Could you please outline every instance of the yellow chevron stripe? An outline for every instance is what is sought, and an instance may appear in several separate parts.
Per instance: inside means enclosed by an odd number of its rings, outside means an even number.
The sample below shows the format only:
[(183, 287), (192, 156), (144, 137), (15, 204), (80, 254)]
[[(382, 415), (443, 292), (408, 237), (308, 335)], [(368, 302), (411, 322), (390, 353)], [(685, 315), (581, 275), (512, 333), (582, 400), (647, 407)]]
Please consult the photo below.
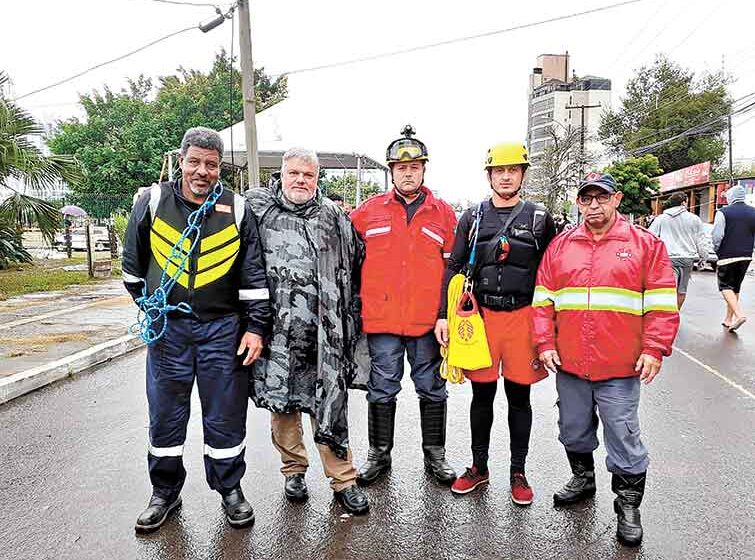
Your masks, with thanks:
[[(171, 261), (169, 262), (167, 258), (158, 251), (153, 248), (153, 256), (160, 267), (165, 270), (168, 276), (171, 277), (175, 274), (179, 267)], [(177, 283), (188, 289), (189, 283), (189, 277), (187, 273), (183, 272), (177, 277)], [(165, 269), (167, 264), (167, 270)]]
[[(152, 249), (160, 252), (164, 258), (166, 258), (171, 255), (173, 247), (162, 239), (159, 235), (158, 236), (153, 229), (150, 233), (150, 242)], [(183, 258), (184, 255), (179, 253), (178, 258), (176, 264), (180, 264), (180, 262)], [(187, 262), (187, 269), (188, 267), (188, 260)]]
[(235, 241), (217, 250), (204, 254), (198, 258), (197, 270), (201, 272), (221, 262), (238, 252), (240, 247), (240, 242), (237, 236)]
[[(200, 243), (200, 254), (211, 250), (230, 241), (235, 238), (238, 239), (238, 230), (234, 223), (220, 231), (201, 240)], [(199, 269), (203, 268), (200, 264)]]
[[(181, 236), (181, 232), (175, 229), (160, 218), (156, 217), (152, 225), (152, 230), (158, 233), (173, 245), (177, 243)], [(183, 250), (187, 252), (191, 249), (191, 242), (189, 239), (185, 239), (182, 244)]]
[(221, 264), (215, 267), (200, 273), (195, 276), (194, 281), (194, 288), (197, 289), (203, 286), (211, 283), (223, 276), (229, 271), (236, 259), (238, 252), (237, 252)]

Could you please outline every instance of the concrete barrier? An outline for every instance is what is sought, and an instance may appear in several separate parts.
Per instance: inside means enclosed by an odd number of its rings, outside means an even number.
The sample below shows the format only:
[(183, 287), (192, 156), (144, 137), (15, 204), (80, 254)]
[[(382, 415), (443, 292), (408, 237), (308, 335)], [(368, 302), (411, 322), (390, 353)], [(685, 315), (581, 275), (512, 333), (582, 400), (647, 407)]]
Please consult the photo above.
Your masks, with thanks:
[(120, 356), (145, 345), (138, 335), (129, 334), (118, 338), (105, 342), (63, 358), (0, 379), (0, 404), (4, 403), (61, 379), (68, 377)]

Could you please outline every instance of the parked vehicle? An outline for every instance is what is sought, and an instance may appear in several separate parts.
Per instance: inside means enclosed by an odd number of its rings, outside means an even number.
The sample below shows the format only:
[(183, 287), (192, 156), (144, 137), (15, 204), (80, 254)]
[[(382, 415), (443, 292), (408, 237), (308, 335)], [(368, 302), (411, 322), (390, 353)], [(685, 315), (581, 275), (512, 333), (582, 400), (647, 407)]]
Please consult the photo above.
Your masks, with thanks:
[[(107, 227), (93, 226), (92, 239), (95, 251), (105, 251), (110, 249), (110, 240)], [(86, 251), (86, 237), (85, 228), (81, 227), (71, 229), (71, 245), (73, 250), (78, 251)], [(65, 232), (60, 232), (54, 237), (53, 246), (58, 251), (66, 251)]]

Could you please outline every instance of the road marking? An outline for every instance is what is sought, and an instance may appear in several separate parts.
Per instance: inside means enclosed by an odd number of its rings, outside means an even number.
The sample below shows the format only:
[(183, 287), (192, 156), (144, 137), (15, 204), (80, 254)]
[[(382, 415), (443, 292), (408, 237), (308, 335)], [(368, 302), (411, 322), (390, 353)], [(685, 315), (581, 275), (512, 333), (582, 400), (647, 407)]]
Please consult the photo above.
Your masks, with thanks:
[(112, 299), (117, 299), (123, 296), (119, 296), (115, 298), (99, 299), (98, 300), (78, 305), (78, 306), (69, 307), (39, 315), (27, 317), (6, 323), (0, 325), (0, 330), (4, 330), (20, 326), (37, 321), (41, 321), (58, 316), (67, 314), (101, 304)]
[(673, 349), (680, 353), (707, 371), (711, 373), (752, 399), (755, 399), (755, 395), (737, 383), (731, 380), (713, 368), (704, 363), (680, 348), (674, 345)]

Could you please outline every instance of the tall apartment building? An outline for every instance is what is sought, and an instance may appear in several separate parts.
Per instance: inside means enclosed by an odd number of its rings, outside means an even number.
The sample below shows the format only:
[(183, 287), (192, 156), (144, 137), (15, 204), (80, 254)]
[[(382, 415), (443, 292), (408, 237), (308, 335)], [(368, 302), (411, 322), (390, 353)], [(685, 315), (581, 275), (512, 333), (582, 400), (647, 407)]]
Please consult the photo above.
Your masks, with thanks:
[(582, 121), (582, 110), (566, 108), (570, 106), (591, 105), (600, 105), (600, 108), (585, 109), (584, 113), (587, 142), (585, 149), (601, 157), (605, 149), (596, 138), (602, 112), (610, 108), (611, 94), (611, 79), (590, 76), (578, 77), (571, 72), (569, 52), (565, 54), (542, 54), (537, 59), (537, 65), (530, 76), (527, 144), (534, 167), (550, 142), (548, 128), (567, 130), (580, 128)]

